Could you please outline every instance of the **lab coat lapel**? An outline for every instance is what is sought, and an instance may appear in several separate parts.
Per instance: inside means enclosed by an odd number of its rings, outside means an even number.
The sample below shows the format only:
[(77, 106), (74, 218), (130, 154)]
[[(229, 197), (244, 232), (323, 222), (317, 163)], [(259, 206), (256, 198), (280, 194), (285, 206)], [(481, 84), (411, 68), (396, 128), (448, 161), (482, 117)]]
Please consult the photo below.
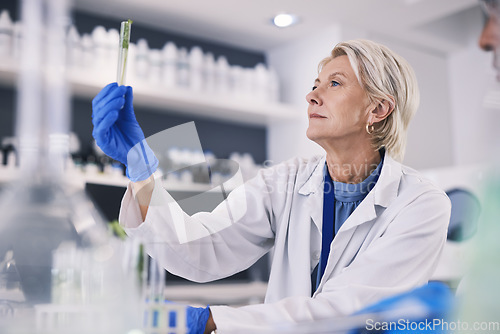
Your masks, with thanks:
[(324, 274), (316, 291), (314, 296), (322, 290), (324, 284), (331, 276), (339, 273), (350, 264), (357, 254), (373, 225), (373, 219), (371, 222), (367, 222), (350, 229), (338, 232), (331, 245), (330, 252)]
[(326, 157), (322, 157), (312, 169), (308, 177), (304, 183), (299, 187), (298, 193), (304, 196), (308, 196), (305, 202), (305, 209), (309, 211), (311, 219), (314, 224), (320, 233), (322, 229), (323, 205), (323, 166), (325, 165), (325, 161)]
[(375, 206), (380, 206), (386, 208), (397, 196), (397, 194), (401, 177), (401, 164), (392, 159), (389, 155), (385, 154), (384, 161), (379, 179), (374, 187), (356, 209), (343, 224), (339, 231), (339, 233), (353, 228), (361, 224), (371, 221), (377, 217)]
[(309, 196), (307, 200), (307, 207), (309, 208), (310, 212), (310, 216), (312, 221), (320, 233), (322, 231), (323, 207), (323, 193), (318, 191), (319, 192), (311, 193)]
[(325, 272), (324, 277), (328, 277), (329, 272), (333, 271), (337, 267), (342, 268), (350, 263), (357, 253), (365, 239), (377, 215), (375, 209), (374, 196), (369, 194), (343, 224), (337, 233), (331, 245), (329, 258)]
[(401, 182), (402, 170), (401, 164), (393, 159), (389, 155), (385, 154), (384, 161), (382, 168), (381, 174), (379, 178), (380, 186), (378, 181), (373, 190), (375, 204), (386, 208), (395, 200), (398, 194), (400, 182)]
[(387, 207), (397, 196), (401, 175), (401, 165), (386, 154), (380, 177), (375, 186), (339, 229), (331, 245), (329, 257), (325, 273), (320, 284), (320, 288), (324, 284), (324, 280), (333, 273), (337, 272), (348, 266), (357, 254), (373, 225), (376, 221), (377, 215), (376, 206)]
[[(359, 225), (372, 220), (376, 218), (375, 206), (378, 205), (386, 208), (397, 196), (401, 174), (401, 164), (393, 159), (386, 153), (385, 154), (381, 174), (377, 183), (365, 199), (344, 223), (338, 233), (345, 232)], [(312, 166), (311, 171), (306, 174), (308, 176), (299, 187), (298, 193), (307, 197), (305, 210), (309, 210), (311, 219), (319, 232), (322, 230), (323, 190), (323, 169), (326, 157), (324, 155), (316, 164)]]

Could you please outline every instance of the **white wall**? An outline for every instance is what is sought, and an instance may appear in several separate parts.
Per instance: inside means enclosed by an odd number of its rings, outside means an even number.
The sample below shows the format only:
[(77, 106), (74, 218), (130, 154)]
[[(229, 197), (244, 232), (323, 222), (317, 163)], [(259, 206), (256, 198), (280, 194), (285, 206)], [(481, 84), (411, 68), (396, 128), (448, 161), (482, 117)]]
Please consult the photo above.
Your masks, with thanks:
[[(480, 50), (475, 43), (468, 48), (451, 56), (449, 60), (450, 84), (450, 92), (453, 113), (454, 149), (455, 161), (457, 165), (468, 165), (478, 163), (487, 163), (497, 159), (500, 152), (499, 130), (500, 126), (500, 110), (486, 109), (483, 105), (483, 100), (487, 91), (493, 87), (494, 77), (494, 72), (492, 68), (492, 54)], [(500, 88), (496, 88), (500, 93)]]
[(284, 102), (292, 104), (297, 107), (298, 112), (302, 112), (301, 120), (293, 123), (279, 124), (273, 124), (268, 129), (268, 158), (275, 163), (297, 156), (307, 157), (324, 152), (321, 148), (306, 137), (306, 130), (308, 126), (306, 95), (311, 89), (317, 76), (317, 67), (319, 62), (328, 55), (331, 50), (341, 39), (341, 31), (337, 24), (323, 29), (318, 33), (290, 44), (270, 50), (266, 53), (268, 64), (278, 72), (281, 86), (281, 97)]
[(453, 154), (452, 117), (449, 93), (449, 75), (446, 55), (405, 42), (375, 35), (370, 37), (387, 46), (407, 60), (413, 68), (417, 77), (421, 96), (419, 109), (410, 124), (408, 132), (408, 140), (404, 164), (420, 170), (453, 165)]

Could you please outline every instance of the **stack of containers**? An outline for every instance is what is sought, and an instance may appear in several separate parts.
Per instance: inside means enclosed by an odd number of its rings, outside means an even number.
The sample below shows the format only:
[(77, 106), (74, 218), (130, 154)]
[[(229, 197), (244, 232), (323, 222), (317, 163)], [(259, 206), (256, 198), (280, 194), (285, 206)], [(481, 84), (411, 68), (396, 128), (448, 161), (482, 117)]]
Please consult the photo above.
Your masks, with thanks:
[[(135, 43), (130, 43), (130, 59), (128, 71), (129, 82), (137, 86), (151, 87), (164, 91), (181, 90), (196, 93), (235, 99), (266, 103), (279, 101), (279, 81), (275, 71), (261, 64), (248, 68), (230, 64), (225, 56), (214, 57), (212, 53), (204, 52), (200, 46), (194, 46), (190, 49), (179, 47), (171, 41), (167, 41), (162, 49), (154, 49), (149, 47), (147, 40), (140, 39)], [(67, 63), (70, 72), (76, 78), (100, 84), (113, 81), (115, 77), (117, 62), (116, 52), (119, 39), (119, 33), (117, 29), (106, 30), (103, 26), (96, 26), (91, 34), (80, 34), (73, 25), (67, 32), (66, 40), (68, 49)], [(13, 22), (7, 10), (2, 10), (0, 14), (0, 64), (9, 64), (19, 58), (19, 47), (21, 39), (21, 22)]]
[(7, 10), (2, 10), (0, 13), (0, 65), (7, 66), (11, 66), (15, 59), (19, 59), (20, 53), (21, 27), (19, 23), (13, 22)]
[(5, 59), (9, 57), (13, 54), (13, 45), (14, 25), (7, 10), (3, 10), (0, 14), (0, 58)]

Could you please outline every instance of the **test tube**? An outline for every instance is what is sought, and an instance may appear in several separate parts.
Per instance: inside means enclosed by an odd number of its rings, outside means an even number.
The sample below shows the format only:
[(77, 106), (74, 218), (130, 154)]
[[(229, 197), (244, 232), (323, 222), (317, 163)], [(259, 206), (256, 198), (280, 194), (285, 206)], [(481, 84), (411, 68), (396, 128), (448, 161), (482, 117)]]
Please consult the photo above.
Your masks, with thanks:
[(118, 70), (117, 68), (117, 81), (118, 85), (125, 85), (126, 73), (127, 59), (130, 40), (130, 36), (132, 20), (129, 20), (121, 22), (119, 45)]

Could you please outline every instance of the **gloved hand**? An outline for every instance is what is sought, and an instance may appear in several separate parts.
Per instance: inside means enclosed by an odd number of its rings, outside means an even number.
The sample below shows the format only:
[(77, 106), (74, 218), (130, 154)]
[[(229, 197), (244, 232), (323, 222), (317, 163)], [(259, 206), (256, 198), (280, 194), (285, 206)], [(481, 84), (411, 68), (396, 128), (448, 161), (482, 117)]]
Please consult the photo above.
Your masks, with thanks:
[[(186, 309), (186, 314), (187, 334), (203, 334), (205, 330), (210, 314), (209, 305), (205, 308), (198, 308), (187, 306)], [(169, 317), (169, 326), (175, 328), (176, 328), (176, 321), (175, 317)], [(167, 303), (171, 303), (170, 301), (166, 301)]]
[[(364, 314), (368, 314), (373, 318), (367, 319), (364, 328), (356, 329), (348, 333), (352, 334), (380, 333), (381, 326), (374, 326), (374, 322), (369, 323), (368, 320), (374, 320), (373, 317), (375, 315), (387, 322), (397, 322), (396, 328), (391, 327), (381, 332), (388, 334), (413, 333), (421, 333), (425, 332), (434, 333), (444, 333), (443, 326), (423, 326), (426, 324), (435, 324), (434, 320), (448, 319), (455, 303), (455, 299), (449, 288), (444, 283), (438, 282), (431, 282), (426, 285), (414, 289), (379, 301), (355, 313), (355, 315)], [(398, 322), (401, 320), (407, 320), (404, 322)]]
[(186, 318), (187, 316), (187, 325), (189, 334), (203, 334), (210, 314), (209, 305), (205, 308), (197, 308), (188, 306), (186, 311), (187, 311)]
[(156, 169), (158, 165), (158, 161), (154, 154), (147, 144), (145, 140), (144, 134), (135, 117), (133, 106), (133, 94), (132, 87), (128, 86), (118, 86), (117, 83), (112, 83), (104, 87), (92, 101), (93, 114), (92, 115), (92, 121), (94, 126), (93, 135), (97, 144), (106, 155), (124, 164), (127, 168), (127, 177), (134, 182), (147, 179)]

